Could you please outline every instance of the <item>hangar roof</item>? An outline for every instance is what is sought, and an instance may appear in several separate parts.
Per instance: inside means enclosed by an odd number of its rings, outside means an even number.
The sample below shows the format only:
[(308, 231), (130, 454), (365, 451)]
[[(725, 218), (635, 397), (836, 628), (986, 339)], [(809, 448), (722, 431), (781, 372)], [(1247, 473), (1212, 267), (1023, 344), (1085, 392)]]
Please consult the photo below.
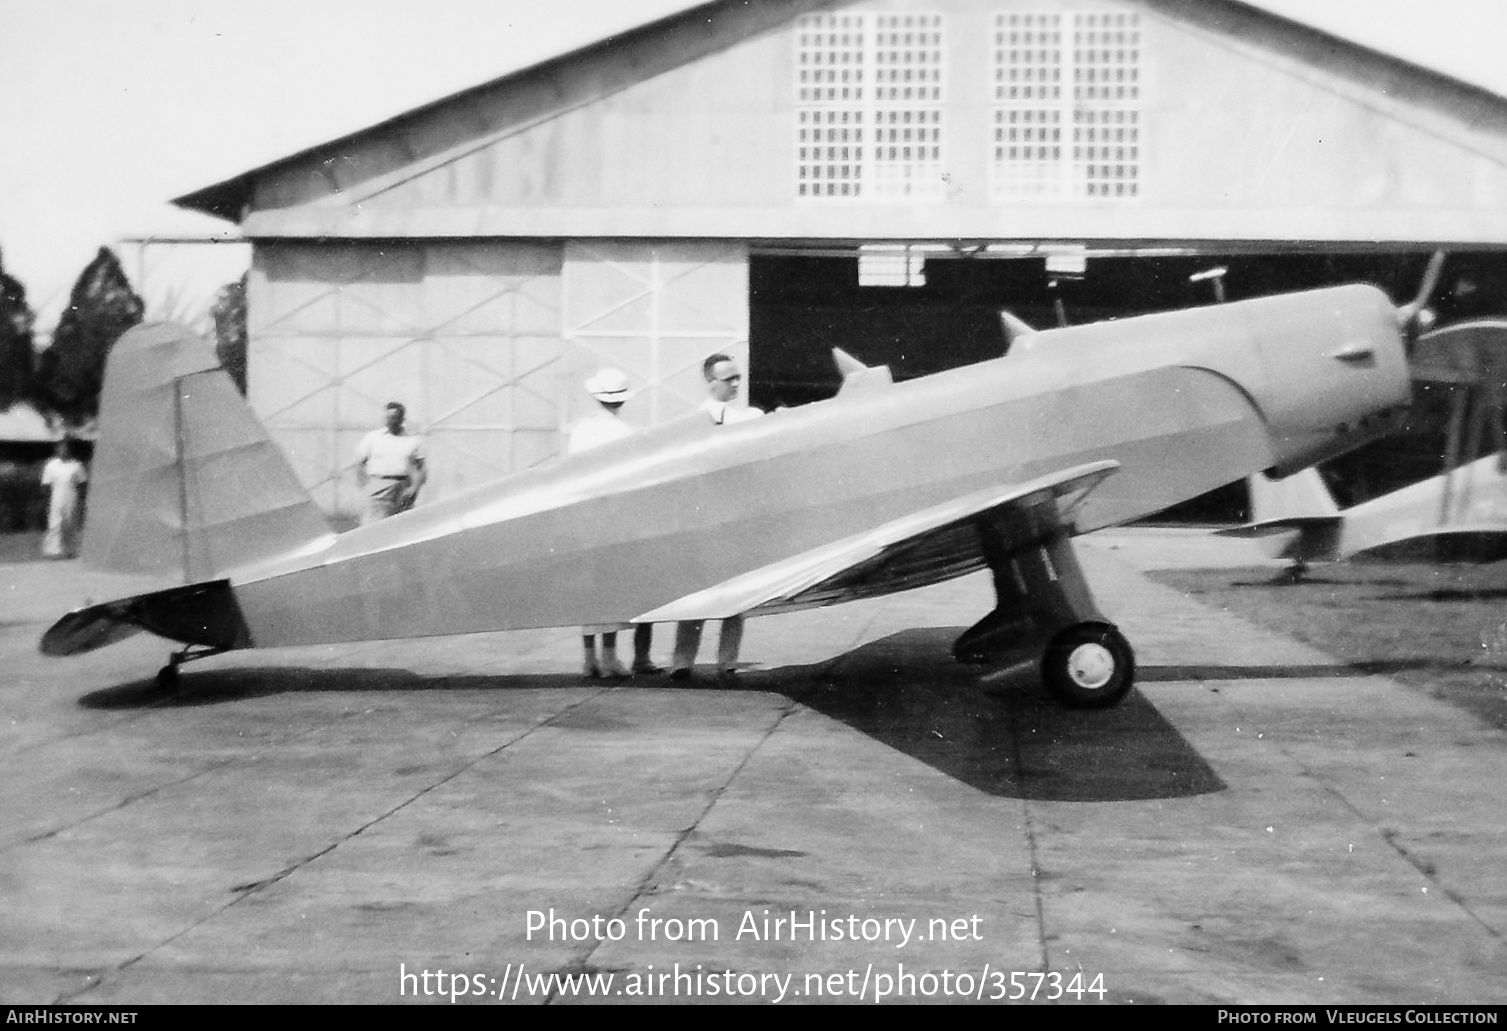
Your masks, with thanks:
[[(480, 201), (477, 186), (543, 163), (581, 168), (617, 155), (594, 154), (583, 141), (611, 118), (634, 120), (647, 102), (667, 99), (643, 93), (643, 83), (674, 77), (680, 88), (717, 88), (684, 69), (718, 60), (731, 70), (714, 81), (737, 80), (738, 69), (728, 56), (790, 29), (801, 16), (894, 6), (814, 0), (720, 0), (697, 4), (624, 34), (580, 48), (180, 197), (174, 203), (242, 223), (248, 236), (599, 235), (862, 238), (870, 236), (1089, 237), (1102, 225), (1112, 237), (1392, 239), (1507, 244), (1507, 217), (1496, 198), (1507, 195), (1507, 99), (1490, 90), (1338, 37), (1264, 8), (1273, 0), (1108, 0), (1099, 6), (1133, 11), (1249, 61), (1249, 74), (1291, 111), (1324, 110), (1311, 124), (1258, 134), (1241, 127), (1244, 167), (1266, 160), (1290, 181), (1272, 188), (1270, 169), (1233, 220), (1206, 202), (1171, 231), (1156, 232), (1148, 219), (1063, 218), (1064, 210), (1046, 211), (1050, 217), (979, 222), (977, 209), (919, 226), (889, 215), (865, 222), (873, 232), (854, 230), (851, 217), (773, 218), (750, 203), (744, 218), (707, 216), (748, 196), (747, 187), (693, 206), (676, 190), (685, 218), (639, 211), (594, 181), (600, 199), (584, 200), (555, 185)], [(1369, 201), (1369, 216), (1312, 228), (1312, 219), (1358, 186)], [(1164, 111), (1162, 137), (1184, 141), (1204, 123)], [(700, 133), (751, 128), (753, 119), (708, 120), (689, 108), (690, 125)], [(1231, 176), (1230, 169), (1181, 161), (1179, 182)], [(705, 168), (713, 155), (682, 149), (659, 157)], [(1398, 189), (1356, 180), (1374, 159), (1377, 177), (1408, 179)], [(1291, 210), (1292, 225), (1271, 224), (1259, 207)], [(1329, 196), (1301, 185), (1330, 169)], [(964, 0), (933, 0), (917, 9), (962, 8)], [(639, 172), (637, 189), (663, 188)], [(603, 206), (620, 208), (623, 214), (602, 221)], [(1311, 128), (1316, 144), (1304, 151), (1300, 145)], [(438, 202), (435, 181), (449, 182)], [(633, 158), (607, 161), (612, 171)], [(472, 180), (471, 197), (457, 181)]]

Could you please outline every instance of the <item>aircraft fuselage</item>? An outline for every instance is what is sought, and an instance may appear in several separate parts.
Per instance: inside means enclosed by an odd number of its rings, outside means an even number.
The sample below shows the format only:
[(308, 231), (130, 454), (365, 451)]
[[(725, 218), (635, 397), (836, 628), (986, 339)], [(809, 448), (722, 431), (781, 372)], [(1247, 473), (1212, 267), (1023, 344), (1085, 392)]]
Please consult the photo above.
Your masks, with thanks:
[(1409, 398), (1409, 381), (1393, 307), (1378, 290), (1352, 286), (1043, 332), (1022, 339), (1002, 358), (899, 384), (854, 382), (834, 399), (720, 427), (695, 415), (319, 543), (296, 555), (228, 572), (251, 638), (259, 647), (623, 621), (703, 587), (969, 492), (1108, 458), (1121, 464), (1079, 512), (1079, 533), (1143, 517), (1259, 470), (1293, 470), (1381, 435)]

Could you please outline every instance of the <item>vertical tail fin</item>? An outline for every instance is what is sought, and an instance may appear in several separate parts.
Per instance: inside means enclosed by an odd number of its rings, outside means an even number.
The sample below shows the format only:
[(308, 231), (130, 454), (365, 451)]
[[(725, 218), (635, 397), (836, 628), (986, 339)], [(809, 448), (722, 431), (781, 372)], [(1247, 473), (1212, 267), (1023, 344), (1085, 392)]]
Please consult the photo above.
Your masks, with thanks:
[(332, 534), (328, 522), (301, 485), (283, 454), (266, 434), (218, 362), (211, 344), (184, 326), (156, 322), (131, 329), (113, 347), (106, 368), (82, 553), (85, 564), (112, 571), (160, 573), (192, 582), (213, 578), (230, 568), (288, 551)]
[(1280, 480), (1270, 479), (1263, 474), (1253, 475), (1248, 481), (1251, 508), (1250, 521), (1254, 524), (1338, 517), (1340, 510), (1316, 467), (1310, 466)]

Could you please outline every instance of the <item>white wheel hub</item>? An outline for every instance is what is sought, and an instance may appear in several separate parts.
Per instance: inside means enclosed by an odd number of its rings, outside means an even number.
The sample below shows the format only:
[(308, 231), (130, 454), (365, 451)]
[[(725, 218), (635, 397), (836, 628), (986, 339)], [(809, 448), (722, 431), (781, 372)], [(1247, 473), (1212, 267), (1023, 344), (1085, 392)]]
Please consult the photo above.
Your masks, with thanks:
[(1068, 676), (1078, 687), (1089, 690), (1098, 690), (1108, 685), (1115, 675), (1116, 661), (1112, 652), (1102, 644), (1089, 642), (1078, 645), (1069, 654), (1066, 666)]

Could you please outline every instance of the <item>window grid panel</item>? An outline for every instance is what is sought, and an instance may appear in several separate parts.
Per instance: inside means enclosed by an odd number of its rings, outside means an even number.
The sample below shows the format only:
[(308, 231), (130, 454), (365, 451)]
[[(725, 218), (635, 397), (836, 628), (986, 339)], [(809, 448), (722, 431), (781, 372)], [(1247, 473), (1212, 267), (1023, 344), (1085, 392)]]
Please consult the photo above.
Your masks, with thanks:
[(797, 98), (800, 105), (832, 103), (859, 104), (865, 101), (864, 65), (868, 39), (865, 29), (865, 16), (861, 14), (818, 14), (803, 16), (799, 22), (797, 36)]
[(1015, 104), (1059, 104), (1062, 98), (1062, 45), (1061, 14), (997, 14), (993, 41), (994, 99), (996, 103)]
[[(1137, 198), (1141, 174), (1140, 125), (1140, 38), (1138, 14), (1090, 12), (1072, 14), (996, 13), (992, 39), (994, 123), (991, 189), (994, 199)], [(1064, 28), (1068, 17), (1072, 19), (1071, 35)]]
[(940, 105), (945, 85), (943, 16), (939, 14), (817, 14), (802, 17), (797, 28), (797, 196), (801, 198), (843, 199), (946, 199), (943, 176), (943, 113)]
[(865, 149), (864, 129), (865, 111), (845, 108), (802, 110), (798, 112), (798, 197), (859, 197), (862, 184)]
[(877, 196), (891, 198), (945, 197), (945, 183), (942, 179), (942, 111), (938, 109), (881, 108), (876, 113), (873, 177), (874, 192)]
[(1014, 108), (994, 110), (994, 166), (996, 194), (1020, 197), (1054, 197), (1063, 194), (1066, 185), (1063, 173), (1063, 156), (1061, 110), (1057, 108)]
[(919, 287), (926, 285), (925, 268), (925, 255), (908, 249), (900, 253), (886, 254), (859, 254), (859, 286)]
[(1132, 198), (1138, 196), (1140, 175), (1139, 72), (1140, 39), (1138, 15), (1131, 13), (1081, 13), (1074, 16), (1073, 94), (1074, 104), (1073, 153), (1074, 179), (1087, 197)]
[(874, 61), (877, 101), (881, 103), (939, 103), (942, 99), (942, 61), (943, 49), (942, 16), (934, 14), (907, 14), (903, 15), (877, 15)]
[(997, 198), (1057, 198), (1069, 192), (1063, 153), (1064, 77), (1063, 14), (1046, 12), (996, 13), (992, 44), (994, 118), (991, 192)]

